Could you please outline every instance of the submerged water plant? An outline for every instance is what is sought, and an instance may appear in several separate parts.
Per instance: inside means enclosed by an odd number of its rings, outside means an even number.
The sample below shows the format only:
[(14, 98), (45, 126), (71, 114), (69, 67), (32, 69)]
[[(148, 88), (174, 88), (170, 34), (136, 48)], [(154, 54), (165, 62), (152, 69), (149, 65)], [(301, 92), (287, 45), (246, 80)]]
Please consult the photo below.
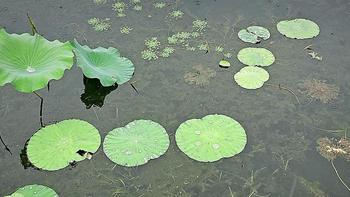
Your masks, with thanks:
[(4, 196), (7, 197), (58, 197), (58, 194), (52, 189), (48, 187), (47, 186), (34, 184), (35, 185), (27, 185), (16, 190), (15, 192), (8, 196)]
[(310, 20), (306, 19), (302, 19), (298, 18), (298, 19), (280, 21), (277, 25), (277, 30), (283, 35), (289, 38), (298, 39), (307, 39), (315, 37), (320, 33), (320, 29), (318, 25), (314, 22)]
[(33, 35), (26, 33), (18, 35), (19, 34), (9, 34), (4, 29), (0, 29), (0, 87), (10, 82), (15, 88), (15, 89), (21, 92), (30, 93), (43, 88), (46, 87), (50, 80), (54, 79), (56, 80), (60, 79), (64, 75), (64, 71), (71, 68), (73, 64), (73, 54), (71, 45), (67, 42), (63, 43), (57, 40), (53, 41), (49, 41), (40, 35), (36, 33)]
[(70, 120), (65, 120), (42, 128), (33, 135), (30, 139), (27, 146), (27, 153), (29, 161), (36, 167), (42, 169), (52, 171), (64, 168), (74, 162), (82, 161), (87, 158), (90, 159), (92, 154), (99, 148), (101, 141), (99, 132), (95, 127), (87, 122), (80, 120), (72, 119)]
[(196, 85), (201, 86), (205, 86), (209, 84), (210, 79), (216, 76), (216, 72), (213, 70), (202, 65), (198, 64), (198, 65), (193, 66), (194, 72), (186, 72), (184, 76), (185, 82), (186, 82), (191, 85), (193, 84)]
[(227, 116), (215, 114), (216, 115), (208, 115), (200, 119), (194, 119), (188, 120), (181, 124), (177, 130), (175, 136), (177, 146), (179, 147), (181, 151), (194, 160), (204, 162), (213, 162), (225, 158), (231, 157), (241, 152), (245, 147), (247, 140), (246, 134), (244, 128), (235, 120)]
[(170, 144), (169, 137), (164, 128), (159, 124), (150, 120), (136, 120), (131, 122), (124, 127), (114, 129), (107, 134), (103, 143), (103, 149), (108, 158), (112, 161), (120, 165), (129, 167), (142, 165), (148, 162), (149, 160), (158, 158), (166, 152)]
[(77, 64), (82, 70), (85, 76), (89, 78), (95, 78), (99, 79), (102, 85), (106, 87), (114, 85), (116, 83), (120, 85), (130, 80), (134, 72), (134, 64), (130, 60), (126, 58), (121, 56), (118, 50), (112, 47), (106, 48), (99, 47), (95, 49), (91, 49), (87, 46), (82, 46), (75, 40), (73, 44), (75, 48), (74, 51), (76, 55), (77, 60)]
[(340, 88), (338, 86), (331, 84), (326, 83), (326, 81), (322, 80), (312, 79), (310, 80), (306, 80), (300, 85), (301, 87), (301, 92), (311, 98), (311, 99), (318, 100), (323, 103), (328, 103), (338, 98)]

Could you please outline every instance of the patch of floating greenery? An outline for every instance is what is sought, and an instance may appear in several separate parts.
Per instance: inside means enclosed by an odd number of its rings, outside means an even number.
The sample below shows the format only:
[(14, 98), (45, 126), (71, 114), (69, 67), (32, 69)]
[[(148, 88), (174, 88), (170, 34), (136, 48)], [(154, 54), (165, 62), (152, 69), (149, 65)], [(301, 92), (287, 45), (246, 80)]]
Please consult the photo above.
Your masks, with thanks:
[(58, 197), (58, 194), (52, 189), (48, 187), (47, 186), (34, 184), (35, 185), (27, 185), (23, 187), (20, 188), (16, 191), (10, 195), (4, 197)]
[(153, 50), (159, 48), (160, 44), (160, 40), (159, 42), (157, 37), (153, 37), (149, 39), (146, 39), (145, 41), (145, 45), (148, 49)]
[(99, 18), (93, 17), (95, 18), (91, 18), (88, 20), (88, 24), (90, 24), (96, 32), (97, 31), (105, 31), (110, 29), (111, 27), (110, 22), (110, 18), (101, 19)]
[(116, 12), (116, 16), (119, 17), (124, 17), (126, 16), (125, 11), (127, 7), (126, 3), (125, 3), (122, 1), (118, 1), (113, 4), (112, 5), (112, 9)]
[(101, 84), (105, 87), (111, 86), (116, 84), (120, 85), (130, 80), (134, 72), (134, 66), (132, 62), (128, 59), (121, 56), (118, 50), (112, 47), (106, 48), (99, 47), (95, 49), (91, 49), (87, 46), (82, 46), (75, 40), (73, 44), (76, 57), (77, 61), (77, 66), (81, 68), (85, 76), (89, 78), (96, 78), (100, 80)]
[(241, 49), (238, 54), (237, 57), (241, 63), (242, 63), (249, 66), (269, 66), (274, 63), (275, 59), (275, 58), (271, 51), (268, 50), (264, 48), (253, 48), (249, 47), (247, 48)]
[(259, 26), (251, 26), (246, 29), (243, 29), (238, 32), (238, 36), (242, 41), (256, 44), (261, 42), (261, 40), (266, 40), (270, 37), (270, 33), (269, 30), (263, 27)]
[(269, 78), (269, 73), (265, 70), (262, 68), (254, 66), (245, 66), (238, 72), (234, 75), (234, 79), (237, 83), (240, 86), (246, 89), (257, 89), (263, 86), (263, 85)]
[(170, 55), (174, 53), (175, 49), (172, 47), (165, 47), (162, 51), (160, 55), (162, 57), (166, 58), (170, 56)]
[(225, 54), (224, 52), (224, 57), (229, 59), (230, 58), (232, 57), (232, 53), (228, 52), (226, 52)]
[(196, 31), (200, 32), (205, 30), (207, 26), (207, 21), (203, 20), (194, 20), (193, 23), (193, 29)]
[(215, 50), (217, 53), (222, 53), (224, 50), (225, 49), (221, 46), (217, 46), (216, 45)]
[(158, 57), (155, 51), (148, 49), (141, 51), (141, 55), (142, 59), (147, 60), (154, 60), (158, 59)]
[(87, 158), (91, 159), (92, 154), (98, 150), (101, 142), (100, 135), (97, 129), (92, 125), (85, 121), (73, 119), (69, 120), (65, 120), (42, 128), (33, 135), (30, 139), (27, 146), (27, 153), (28, 159), (35, 167), (46, 170), (52, 171), (64, 168), (74, 162), (82, 161)]
[(124, 26), (120, 28), (120, 32), (123, 34), (128, 34), (134, 29), (128, 26)]
[(295, 19), (291, 20), (287, 20), (281, 21), (277, 24), (277, 30), (283, 35), (289, 38), (298, 39), (307, 39), (315, 37), (319, 34), (320, 30), (318, 25), (314, 22), (310, 20), (304, 19)]
[(209, 50), (209, 45), (207, 43), (204, 43), (200, 44), (197, 46), (198, 50), (205, 51)]
[(8, 34), (4, 29), (0, 29), (0, 49), (1, 53), (0, 60), (0, 86), (10, 83), (19, 91), (29, 93), (46, 87), (49, 81), (53, 79), (58, 80), (64, 75), (64, 71), (71, 68), (73, 64), (73, 59), (74, 55), (70, 43), (68, 42), (63, 43), (57, 40), (53, 41), (49, 41), (40, 35), (36, 33), (33, 35), (26, 33), (18, 35), (19, 34)]
[(106, 0), (93, 0), (93, 2), (97, 5), (102, 5), (106, 3), (108, 1)]
[(173, 11), (168, 14), (168, 17), (171, 19), (177, 20), (182, 18), (184, 14), (185, 13), (180, 10), (175, 10)]
[(166, 152), (169, 146), (170, 142), (169, 137), (165, 129), (159, 124), (150, 120), (136, 120), (131, 122), (124, 127), (114, 129), (107, 134), (103, 143), (103, 149), (108, 158), (115, 163), (124, 166), (130, 167), (142, 165), (148, 162), (149, 160), (158, 158)]
[(188, 120), (181, 124), (177, 130), (175, 135), (176, 143), (180, 150), (192, 159), (203, 162), (213, 162), (225, 158), (231, 157), (243, 151), (247, 141), (247, 137), (244, 128), (235, 120), (227, 116), (215, 114), (216, 115), (208, 115), (200, 119), (194, 119)]
[(164, 2), (157, 2), (153, 4), (154, 7), (160, 9), (164, 8), (166, 5), (166, 3)]

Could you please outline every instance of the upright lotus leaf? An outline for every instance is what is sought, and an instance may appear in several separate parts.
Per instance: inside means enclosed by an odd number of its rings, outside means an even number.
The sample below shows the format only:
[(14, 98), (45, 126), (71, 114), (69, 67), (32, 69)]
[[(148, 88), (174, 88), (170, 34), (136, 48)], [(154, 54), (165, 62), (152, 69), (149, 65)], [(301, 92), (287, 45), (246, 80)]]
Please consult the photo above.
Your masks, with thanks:
[(237, 57), (239, 60), (241, 62), (246, 65), (251, 66), (269, 66), (274, 63), (275, 59), (275, 58), (271, 51), (268, 50), (264, 48), (252, 48), (248, 47), (248, 48), (241, 49), (238, 54)]
[(219, 115), (208, 115), (200, 119), (192, 119), (186, 121), (180, 125), (175, 134), (176, 142), (181, 151), (183, 152), (191, 158), (198, 161), (205, 162), (213, 162), (225, 158), (231, 157), (241, 152), (245, 147), (247, 140), (246, 134), (244, 128), (236, 120), (224, 115)]
[(0, 86), (10, 83), (14, 86), (16, 90), (27, 93), (35, 91), (45, 87), (51, 79), (59, 80), (63, 75), (65, 70), (71, 68), (73, 64), (73, 55), (72, 48), (69, 42), (63, 43), (56, 40), (54, 41), (49, 41), (38, 34), (32, 35), (25, 33), (20, 35), (16, 34), (8, 34), (4, 29), (0, 29)]
[(159, 157), (165, 153), (169, 146), (169, 137), (167, 134), (165, 129), (159, 124), (150, 120), (136, 120), (131, 122), (124, 127), (114, 129), (108, 133), (104, 140), (103, 147), (105, 153), (110, 160), (120, 165), (129, 167), (142, 165), (148, 162), (149, 160), (154, 159)]
[(9, 196), (6, 197), (58, 197), (58, 194), (52, 189), (46, 186), (40, 185), (36, 185), (36, 184), (34, 185), (28, 185), (18, 189), (18, 190)]
[(265, 70), (262, 68), (254, 66), (248, 66), (244, 67), (238, 72), (234, 75), (234, 80), (236, 81), (238, 85), (246, 89), (257, 89), (263, 86), (263, 85), (269, 78), (269, 73)]
[(100, 135), (97, 129), (92, 125), (85, 121), (74, 119), (66, 120), (42, 128), (31, 137), (28, 143), (27, 150), (28, 160), (36, 167), (46, 170), (58, 170), (64, 168), (74, 161), (81, 161), (87, 158), (78, 153), (80, 152), (93, 153), (97, 151), (100, 145), (101, 141)]
[(75, 40), (73, 44), (75, 48), (74, 50), (77, 60), (77, 64), (82, 70), (85, 76), (89, 78), (95, 78), (99, 79), (102, 85), (106, 87), (114, 85), (116, 83), (120, 85), (130, 80), (134, 72), (134, 65), (130, 60), (126, 58), (121, 56), (117, 49), (110, 47), (108, 49), (100, 47), (95, 49), (91, 49), (87, 46), (82, 46)]
[(304, 19), (295, 19), (291, 20), (287, 20), (281, 21), (277, 24), (277, 29), (280, 33), (289, 38), (298, 39), (307, 39), (315, 37), (319, 34), (320, 30), (318, 25), (314, 22), (310, 20)]
[(238, 32), (238, 36), (242, 41), (252, 43), (258, 43), (262, 40), (266, 40), (270, 37), (270, 33), (269, 30), (263, 27), (259, 26), (251, 26), (246, 29), (243, 29)]

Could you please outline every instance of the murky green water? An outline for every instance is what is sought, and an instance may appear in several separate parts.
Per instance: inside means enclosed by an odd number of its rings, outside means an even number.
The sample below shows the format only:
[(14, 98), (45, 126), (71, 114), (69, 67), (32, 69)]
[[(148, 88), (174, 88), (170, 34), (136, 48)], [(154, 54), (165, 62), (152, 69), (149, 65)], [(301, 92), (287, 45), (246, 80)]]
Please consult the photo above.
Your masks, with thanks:
[[(25, 184), (42, 184), (51, 187), (61, 196), (204, 196), (212, 197), (219, 196), (279, 196), (283, 197), (312, 196), (325, 196), (344, 197), (350, 194), (338, 179), (330, 162), (321, 156), (316, 149), (318, 137), (344, 137), (344, 132), (333, 133), (325, 130), (343, 130), (350, 127), (349, 59), (350, 43), (348, 39), (350, 12), (350, 3), (346, 0), (249, 0), (199, 0), (167, 1), (170, 5), (163, 9), (154, 9), (151, 1), (142, 0), (143, 10), (139, 12), (129, 9), (124, 18), (116, 18), (110, 2), (103, 5), (96, 5), (90, 0), (79, 1), (69, 0), (0, 0), (0, 24), (9, 32), (19, 33), (31, 31), (26, 18), (27, 11), (32, 16), (40, 33), (50, 40), (58, 39), (62, 41), (76, 39), (91, 46), (117, 47), (124, 56), (128, 57), (136, 64), (136, 71), (132, 81), (139, 94), (128, 84), (122, 85), (115, 90), (99, 91), (108, 93), (102, 107), (93, 106), (88, 110), (80, 96), (86, 91), (90, 97), (97, 94), (89, 91), (89, 85), (84, 85), (82, 72), (77, 66), (66, 72), (62, 80), (50, 82), (50, 92), (45, 89), (38, 92), (44, 99), (44, 123), (48, 123), (71, 118), (83, 119), (97, 126), (103, 138), (113, 128), (120, 127), (136, 119), (150, 119), (160, 123), (166, 128), (171, 138), (170, 148), (165, 155), (142, 166), (131, 168), (116, 166), (99, 150), (92, 160), (80, 162), (77, 166), (53, 172), (41, 171), (30, 168), (24, 169), (21, 163), (20, 154), (27, 140), (40, 128), (39, 117), (39, 100), (35, 95), (19, 93), (10, 85), (0, 88), (0, 134), (14, 155), (9, 154), (4, 148), (0, 148), (0, 196), (8, 195)], [(248, 143), (244, 151), (237, 156), (212, 163), (201, 163), (190, 159), (178, 149), (174, 141), (174, 134), (178, 126), (185, 120), (216, 113), (227, 115), (237, 120), (245, 127), (248, 137)], [(272, 37), (258, 46), (267, 48), (273, 52), (277, 60), (268, 70), (270, 74), (269, 84), (258, 90), (247, 91), (239, 87), (231, 78), (243, 66), (235, 57), (239, 50), (250, 45), (242, 42), (235, 36), (238, 30), (254, 24), (269, 28)], [(234, 56), (229, 60), (233, 66), (228, 69), (219, 68), (217, 64), (223, 56), (212, 50), (208, 53), (177, 48), (173, 56), (152, 61), (142, 60), (140, 53), (144, 48), (144, 40), (156, 36), (164, 44), (169, 34), (190, 29), (194, 18), (206, 19), (210, 27), (206, 32), (205, 40), (213, 46), (221, 45)], [(290, 18), (307, 18), (316, 22), (321, 28), (321, 34), (314, 39), (304, 40), (287, 39), (276, 31), (276, 22)], [(312, 100), (300, 91), (300, 84), (311, 79), (323, 80), (340, 88), (338, 97), (328, 103)], [(186, 84), (184, 74), (197, 64), (213, 69), (217, 75), (204, 87)], [(91, 17), (111, 18), (111, 30), (97, 33), (86, 22)], [(350, 170), (348, 161), (340, 158), (333, 161), (345, 183), (350, 184)], [(169, 24), (164, 17), (176, 7), (185, 13), (184, 18)], [(323, 58), (322, 62), (312, 59), (303, 48), (310, 44)], [(120, 34), (120, 27), (125, 25), (132, 27), (132, 32), (127, 35)], [(278, 83), (290, 90), (300, 99), (300, 105), (290, 92), (278, 88)]]

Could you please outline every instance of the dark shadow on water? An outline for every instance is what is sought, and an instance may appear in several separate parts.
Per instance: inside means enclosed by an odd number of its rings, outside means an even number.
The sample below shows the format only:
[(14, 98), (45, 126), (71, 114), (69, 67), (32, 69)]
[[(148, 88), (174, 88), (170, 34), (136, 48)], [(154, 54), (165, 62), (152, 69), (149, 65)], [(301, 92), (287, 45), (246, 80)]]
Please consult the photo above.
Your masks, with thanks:
[(81, 101), (85, 104), (87, 109), (92, 108), (90, 107), (95, 106), (102, 107), (104, 103), (105, 97), (113, 91), (117, 89), (118, 85), (116, 84), (112, 86), (108, 87), (103, 87), (99, 80), (100, 79), (91, 79), (84, 76), (83, 77), (83, 82), (85, 87), (84, 92), (81, 96)]

